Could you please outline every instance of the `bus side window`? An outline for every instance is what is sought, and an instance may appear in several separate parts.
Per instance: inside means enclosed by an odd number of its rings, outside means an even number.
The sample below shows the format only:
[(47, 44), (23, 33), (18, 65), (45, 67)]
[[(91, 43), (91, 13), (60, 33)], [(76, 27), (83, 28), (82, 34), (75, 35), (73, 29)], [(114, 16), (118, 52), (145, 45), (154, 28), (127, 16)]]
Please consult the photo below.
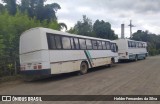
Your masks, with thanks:
[(118, 48), (117, 44), (115, 44), (116, 50), (116, 52), (118, 52)]
[(85, 39), (79, 39), (80, 47), (82, 49), (86, 49), (86, 44)]
[(70, 38), (68, 37), (62, 37), (63, 50), (64, 49), (71, 49)]
[(107, 50), (110, 50), (111, 48), (111, 43), (110, 42), (106, 42), (106, 46)]
[(131, 41), (128, 41), (128, 47), (131, 47)]
[(86, 40), (87, 49), (92, 49), (92, 45), (91, 40), (87, 39)]
[(143, 43), (140, 43), (140, 48), (143, 48)]
[(116, 48), (114, 42), (112, 45), (112, 50), (114, 53)]
[(134, 42), (132, 40), (131, 45), (131, 47), (134, 47)]
[(102, 42), (101, 41), (97, 41), (98, 49), (101, 50), (102, 48)]
[(138, 48), (140, 48), (140, 43), (138, 41)]
[(74, 38), (74, 41), (73, 41), (75, 49), (79, 49), (79, 43), (78, 38)]
[(93, 49), (97, 49), (97, 41), (96, 40), (92, 40), (92, 43)]
[(70, 40), (71, 44), (71, 47), (73, 50), (76, 49), (73, 38), (71, 36)]
[(132, 41), (132, 47), (135, 47), (135, 43), (136, 42)]
[(138, 49), (139, 46), (138, 42), (136, 42), (136, 46)]
[(115, 50), (114, 49), (114, 47), (113, 43), (110, 43), (111, 51)]
[(62, 47), (61, 41), (61, 37), (59, 36), (55, 36), (55, 40), (56, 46), (57, 49), (61, 49)]
[(145, 43), (142, 43), (143, 48), (147, 48), (145, 46)]
[(117, 47), (116, 43), (114, 43), (114, 52), (118, 52), (118, 45)]
[(134, 42), (134, 47), (136, 47), (136, 42)]
[(102, 47), (105, 51), (106, 50), (106, 46), (104, 41), (102, 41)]
[(48, 34), (47, 35), (48, 47), (50, 49), (56, 49), (55, 38), (55, 36), (51, 34), (46, 33)]

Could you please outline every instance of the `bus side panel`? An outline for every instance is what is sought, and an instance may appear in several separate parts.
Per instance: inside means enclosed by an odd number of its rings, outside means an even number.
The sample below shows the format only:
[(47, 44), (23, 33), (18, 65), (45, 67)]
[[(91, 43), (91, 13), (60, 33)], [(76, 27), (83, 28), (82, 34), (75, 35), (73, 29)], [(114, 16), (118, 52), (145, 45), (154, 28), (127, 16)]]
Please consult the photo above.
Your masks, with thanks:
[(146, 48), (130, 48), (129, 51), (129, 55), (130, 59), (134, 59), (134, 57), (136, 57), (136, 54), (138, 59), (144, 59), (142, 58), (146, 57), (147, 52)]
[(54, 74), (63, 73), (72, 72), (80, 70), (80, 65), (83, 60), (86, 60), (87, 62), (87, 59), (83, 50), (50, 50), (49, 55), (50, 53), (50, 59), (51, 69), (51, 73)]
[(107, 58), (101, 58), (93, 59), (93, 64), (94, 62), (93, 67), (94, 67), (106, 65), (111, 63), (110, 59), (111, 61), (111, 58), (109, 57)]
[(56, 74), (65, 73), (72, 72), (80, 70), (80, 65), (82, 61), (83, 60), (78, 60), (80, 61), (73, 61), (65, 62), (51, 63), (51, 72), (52, 74)]
[(93, 62), (93, 67), (95, 67), (109, 64), (111, 63), (111, 56), (114, 54), (110, 51), (112, 50), (91, 50), (89, 51)]

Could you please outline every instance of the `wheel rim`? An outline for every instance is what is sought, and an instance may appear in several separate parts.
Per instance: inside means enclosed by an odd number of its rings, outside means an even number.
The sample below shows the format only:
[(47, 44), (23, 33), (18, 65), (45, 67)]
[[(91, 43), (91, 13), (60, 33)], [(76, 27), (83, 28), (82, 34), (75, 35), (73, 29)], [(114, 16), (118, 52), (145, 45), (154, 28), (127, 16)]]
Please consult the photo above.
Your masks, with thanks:
[(82, 63), (81, 66), (81, 71), (82, 73), (86, 73), (87, 71), (87, 67), (86, 63)]

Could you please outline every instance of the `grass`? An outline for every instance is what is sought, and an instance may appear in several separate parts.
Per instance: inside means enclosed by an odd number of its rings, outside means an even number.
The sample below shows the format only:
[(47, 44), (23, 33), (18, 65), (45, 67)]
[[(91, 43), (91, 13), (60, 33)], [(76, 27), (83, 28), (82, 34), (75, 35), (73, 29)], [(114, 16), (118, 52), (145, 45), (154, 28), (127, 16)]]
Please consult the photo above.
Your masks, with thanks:
[(0, 83), (5, 82), (13, 81), (21, 79), (22, 77), (22, 76), (18, 74), (16, 75), (10, 76), (6, 76), (0, 77)]

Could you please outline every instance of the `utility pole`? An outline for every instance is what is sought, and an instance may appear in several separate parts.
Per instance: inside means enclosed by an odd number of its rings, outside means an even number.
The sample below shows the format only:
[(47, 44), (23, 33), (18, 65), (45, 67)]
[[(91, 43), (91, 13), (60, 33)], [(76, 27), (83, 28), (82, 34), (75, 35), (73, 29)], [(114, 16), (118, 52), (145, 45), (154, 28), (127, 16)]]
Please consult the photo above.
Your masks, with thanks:
[(130, 39), (132, 36), (132, 27), (136, 27), (133, 25), (132, 24), (132, 20), (130, 20), (130, 24), (128, 25), (130, 28)]

